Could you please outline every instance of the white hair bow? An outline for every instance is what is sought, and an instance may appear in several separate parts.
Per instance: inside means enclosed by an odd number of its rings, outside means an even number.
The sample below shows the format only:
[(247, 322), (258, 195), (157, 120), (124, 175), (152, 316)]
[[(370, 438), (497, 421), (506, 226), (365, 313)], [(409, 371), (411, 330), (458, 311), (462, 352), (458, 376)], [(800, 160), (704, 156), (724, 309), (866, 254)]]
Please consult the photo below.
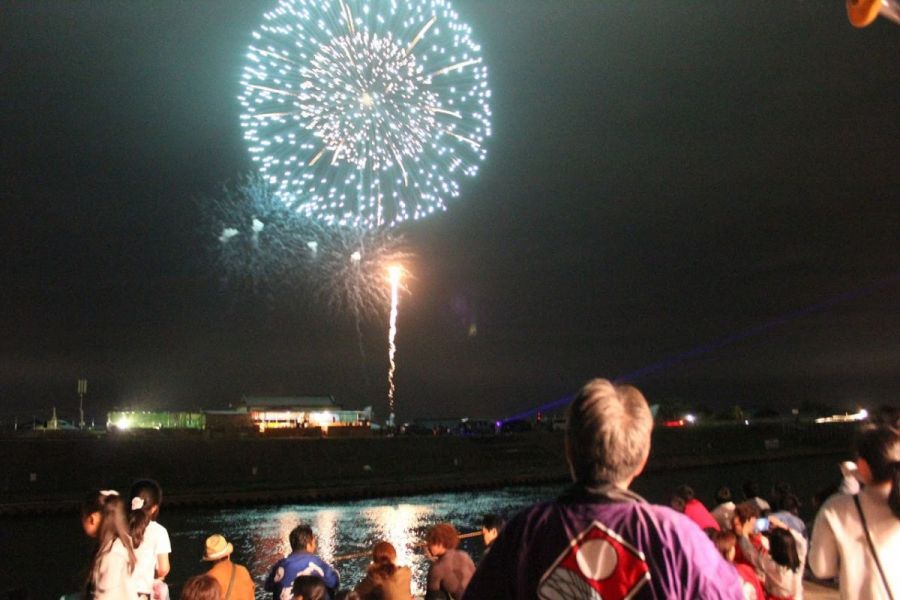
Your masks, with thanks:
[(141, 509), (144, 507), (144, 499), (138, 496), (131, 499), (131, 510), (133, 511)]

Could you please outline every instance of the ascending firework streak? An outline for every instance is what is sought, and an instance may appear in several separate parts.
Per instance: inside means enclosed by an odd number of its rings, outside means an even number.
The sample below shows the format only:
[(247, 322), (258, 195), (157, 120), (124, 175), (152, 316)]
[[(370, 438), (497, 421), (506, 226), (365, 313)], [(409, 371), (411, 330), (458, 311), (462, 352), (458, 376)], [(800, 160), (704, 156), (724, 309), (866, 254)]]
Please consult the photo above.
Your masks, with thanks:
[(393, 265), (388, 268), (388, 277), (391, 287), (391, 304), (389, 325), (388, 346), (389, 361), (388, 382), (388, 394), (390, 421), (393, 422), (395, 410), (395, 390), (394, 375), (396, 367), (395, 359), (396, 349), (396, 345), (395, 341), (397, 328), (396, 326), (397, 320), (399, 300), (399, 290), (403, 269), (397, 265)]

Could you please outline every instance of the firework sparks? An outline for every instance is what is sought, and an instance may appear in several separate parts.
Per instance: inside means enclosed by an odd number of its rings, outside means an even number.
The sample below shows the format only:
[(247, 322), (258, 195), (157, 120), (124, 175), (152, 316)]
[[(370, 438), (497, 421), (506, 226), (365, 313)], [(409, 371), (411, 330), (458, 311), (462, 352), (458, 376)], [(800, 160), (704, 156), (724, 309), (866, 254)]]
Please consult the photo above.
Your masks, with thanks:
[(390, 421), (393, 422), (395, 411), (395, 395), (396, 389), (394, 379), (396, 367), (395, 354), (396, 356), (396, 343), (397, 321), (399, 302), (399, 291), (404, 268), (398, 265), (391, 265), (388, 269), (388, 280), (390, 284), (391, 303), (390, 308), (388, 343), (389, 366), (388, 375), (388, 399), (389, 405)]
[(315, 252), (303, 242), (314, 239), (309, 226), (272, 194), (271, 189), (259, 175), (250, 175), (240, 178), (234, 183), (225, 187), (219, 196), (205, 201), (209, 204), (204, 212), (212, 219), (210, 225), (218, 241), (215, 253), (226, 281), (232, 285), (252, 287), (255, 291), (274, 282), (303, 278), (308, 259)]
[(212, 224), (217, 240), (216, 255), (228, 282), (232, 284), (249, 284), (254, 289), (270, 286), (309, 291), (335, 314), (351, 314), (357, 322), (382, 318), (390, 301), (389, 290), (385, 289), (384, 274), (389, 265), (406, 263), (413, 257), (406, 249), (406, 239), (394, 229), (363, 229), (356, 227), (327, 226), (316, 220), (304, 218), (289, 210), (273, 193), (270, 187), (259, 175), (240, 178), (235, 184), (226, 187), (223, 194), (212, 201), (205, 212), (212, 216)]
[(469, 27), (460, 21), (448, 0), (397, 0), (377, 3), (364, 0), (281, 0), (254, 33), (241, 82), (242, 125), (251, 156), (279, 198), (299, 214), (330, 224), (370, 228), (421, 218), (446, 207), (447, 201), (460, 195), (459, 178), (475, 175), (486, 154), (484, 142), (491, 133), (487, 68)]
[(405, 250), (405, 239), (392, 230), (368, 230), (356, 228), (322, 227), (318, 232), (318, 247), (315, 259), (310, 262), (310, 277), (320, 297), (336, 314), (351, 313), (357, 321), (383, 317), (390, 300), (390, 291), (384, 286), (384, 274), (390, 265), (406, 263), (412, 256)]

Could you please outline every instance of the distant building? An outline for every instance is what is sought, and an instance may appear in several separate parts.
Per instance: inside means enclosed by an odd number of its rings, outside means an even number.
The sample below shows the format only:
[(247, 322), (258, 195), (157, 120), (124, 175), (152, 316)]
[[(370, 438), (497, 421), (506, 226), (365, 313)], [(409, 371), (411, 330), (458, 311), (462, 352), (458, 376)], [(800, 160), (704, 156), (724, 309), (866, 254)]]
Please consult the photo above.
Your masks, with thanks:
[(204, 414), (206, 418), (206, 429), (211, 431), (228, 432), (235, 433), (256, 431), (257, 429), (245, 407), (244, 406), (235, 409), (215, 410), (205, 410)]
[(237, 408), (218, 410), (207, 410), (200, 412), (184, 412), (117, 410), (107, 413), (107, 429), (119, 431), (149, 429), (161, 430), (178, 429), (206, 430), (232, 433), (253, 432), (289, 435), (321, 435), (331, 429), (331, 435), (355, 435), (370, 428), (372, 417), (371, 406), (361, 410), (344, 410), (334, 400), (333, 396), (307, 396), (287, 397), (245, 396)]
[(157, 430), (166, 429), (184, 429), (201, 430), (205, 428), (205, 417), (203, 413), (199, 412), (140, 411), (128, 410), (118, 410), (107, 413), (107, 430), (118, 430), (153, 429)]
[(341, 406), (336, 404), (332, 396), (265, 397), (261, 396), (245, 396), (242, 400), (246, 411), (254, 427), (262, 433), (271, 430), (318, 428), (326, 432), (329, 428), (352, 427), (368, 427), (372, 419), (371, 406), (361, 410), (343, 410)]

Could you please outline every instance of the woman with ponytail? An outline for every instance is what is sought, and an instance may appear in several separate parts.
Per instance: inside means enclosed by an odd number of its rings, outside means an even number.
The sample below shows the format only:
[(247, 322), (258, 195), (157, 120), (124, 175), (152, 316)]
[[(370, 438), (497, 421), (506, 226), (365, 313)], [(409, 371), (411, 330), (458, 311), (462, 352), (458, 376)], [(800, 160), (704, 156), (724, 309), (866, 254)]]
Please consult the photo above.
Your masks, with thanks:
[(84, 598), (96, 600), (137, 600), (137, 595), (131, 583), (131, 575), (135, 569), (136, 559), (132, 546), (125, 515), (125, 502), (117, 492), (110, 490), (89, 493), (82, 505), (82, 525), (86, 534), (97, 541), (92, 557), (85, 587)]
[[(139, 598), (145, 600), (167, 596), (167, 589), (162, 581), (170, 571), (169, 555), (171, 551), (171, 544), (166, 528), (156, 522), (162, 500), (162, 490), (158, 483), (152, 480), (146, 479), (135, 482), (131, 488), (129, 526), (137, 560), (132, 579)], [(159, 590), (154, 595), (154, 589)]]
[(900, 431), (889, 425), (870, 426), (861, 432), (857, 441), (856, 475), (863, 487), (858, 495), (836, 494), (823, 504), (815, 520), (809, 555), (810, 568), (816, 576), (823, 578), (840, 576), (841, 599), (875, 599), (900, 600), (900, 572), (897, 568), (897, 558), (900, 554)]
[(385, 540), (376, 544), (373, 549), (373, 560), (369, 565), (365, 579), (354, 590), (361, 600), (412, 600), (411, 589), (411, 571), (408, 567), (395, 565), (397, 555), (394, 546)]

